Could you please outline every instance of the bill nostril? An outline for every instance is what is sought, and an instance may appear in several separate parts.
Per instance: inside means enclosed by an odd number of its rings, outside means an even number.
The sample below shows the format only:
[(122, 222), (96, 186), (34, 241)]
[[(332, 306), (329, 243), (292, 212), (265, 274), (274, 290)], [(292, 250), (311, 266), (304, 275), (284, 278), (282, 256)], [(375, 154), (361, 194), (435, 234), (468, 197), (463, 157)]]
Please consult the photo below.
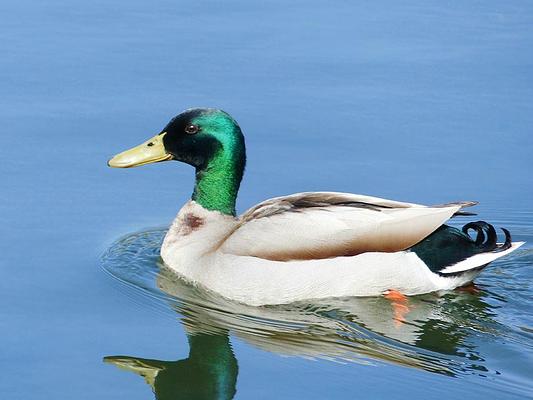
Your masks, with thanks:
[(151, 142), (146, 145), (149, 147), (150, 147), (154, 145), (154, 144), (155, 143)]

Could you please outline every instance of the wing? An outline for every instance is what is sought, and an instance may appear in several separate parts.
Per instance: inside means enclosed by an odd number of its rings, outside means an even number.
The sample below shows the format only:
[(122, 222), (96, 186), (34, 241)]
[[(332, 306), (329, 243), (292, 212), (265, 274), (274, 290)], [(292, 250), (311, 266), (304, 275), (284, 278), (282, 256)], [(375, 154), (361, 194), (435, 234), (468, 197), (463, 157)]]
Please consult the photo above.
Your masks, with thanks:
[(318, 259), (354, 255), (369, 251), (388, 252), (400, 251), (410, 247), (426, 237), (462, 208), (476, 204), (472, 202), (451, 203), (432, 207), (383, 199), (369, 196), (330, 192), (298, 193), (268, 200), (252, 208), (243, 214), (236, 228), (221, 247), (222, 251), (232, 254), (250, 256), (282, 261), (289, 260)]

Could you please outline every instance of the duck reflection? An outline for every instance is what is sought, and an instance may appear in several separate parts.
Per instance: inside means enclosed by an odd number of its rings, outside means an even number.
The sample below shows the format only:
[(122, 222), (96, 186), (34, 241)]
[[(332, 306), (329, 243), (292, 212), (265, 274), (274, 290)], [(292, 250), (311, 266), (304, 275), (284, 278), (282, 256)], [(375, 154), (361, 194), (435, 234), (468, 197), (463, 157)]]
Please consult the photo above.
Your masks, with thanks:
[(188, 359), (173, 361), (167, 361), (138, 358), (126, 356), (115, 356), (105, 357), (104, 361), (113, 364), (122, 369), (136, 373), (145, 378), (146, 383), (150, 385), (157, 399), (162, 400), (170, 399), (227, 400), (231, 399), (235, 396), (238, 370), (237, 361), (231, 348), (228, 335), (223, 333), (215, 334), (198, 333), (188, 336), (190, 351)]
[(189, 338), (190, 353), (188, 359), (176, 361), (163, 361), (121, 356), (106, 357), (105, 361), (143, 376), (148, 384), (152, 387), (157, 399), (230, 399), (235, 395), (238, 367), (229, 340), (229, 334), (263, 350), (283, 355), (328, 359), (346, 362), (370, 363), (385, 362), (452, 376), (470, 373), (485, 373), (484, 361), (474, 344), (469, 343), (468, 336), (473, 331), (491, 333), (498, 325), (492, 319), (491, 307), (483, 301), (480, 293), (466, 291), (449, 293), (441, 296), (435, 294), (412, 298), (350, 298), (277, 306), (251, 307), (229, 301), (185, 283), (162, 266), (156, 280), (158, 288), (167, 295), (167, 299), (180, 317)]

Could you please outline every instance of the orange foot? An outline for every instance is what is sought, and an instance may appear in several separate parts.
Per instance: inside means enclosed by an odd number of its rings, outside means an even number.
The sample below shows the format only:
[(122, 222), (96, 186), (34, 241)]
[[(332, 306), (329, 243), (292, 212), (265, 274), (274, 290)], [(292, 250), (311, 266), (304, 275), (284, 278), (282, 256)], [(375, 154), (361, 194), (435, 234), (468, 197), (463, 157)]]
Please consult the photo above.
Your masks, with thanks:
[(400, 292), (392, 289), (385, 292), (384, 297), (391, 301), (391, 304), (393, 308), (394, 318), (393, 317), (395, 326), (399, 326), (405, 322), (405, 317), (410, 311), (408, 303), (408, 298)]
[(384, 297), (392, 301), (396, 301), (404, 303), (408, 301), (407, 297), (400, 292), (392, 289), (389, 290), (384, 293)]

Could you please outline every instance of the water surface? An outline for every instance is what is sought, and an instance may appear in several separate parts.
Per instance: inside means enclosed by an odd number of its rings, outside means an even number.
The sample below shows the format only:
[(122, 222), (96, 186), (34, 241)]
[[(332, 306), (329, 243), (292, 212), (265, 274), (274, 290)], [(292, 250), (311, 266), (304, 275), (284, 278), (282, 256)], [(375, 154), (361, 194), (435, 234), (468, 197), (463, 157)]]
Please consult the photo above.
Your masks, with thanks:
[[(532, 189), (533, 7), (529, 2), (371, 2), (230, 2), (154, 1), (105, 2), (8, 0), (0, 3), (0, 118), (2, 122), (0, 221), (3, 242), (1, 259), (0, 392), (3, 398), (148, 399), (160, 396), (249, 399), (338, 398), (424, 398), (431, 397), (521, 399), (531, 397), (532, 337), (531, 299), (533, 235)], [(255, 309), (232, 304), (184, 285), (160, 268), (157, 252), (163, 232), (192, 191), (193, 172), (188, 166), (170, 163), (123, 171), (108, 169), (107, 158), (157, 133), (173, 115), (190, 106), (220, 107), (234, 115), (247, 138), (248, 166), (237, 206), (241, 211), (266, 198), (308, 190), (338, 190), (430, 204), (459, 200), (479, 200), (478, 218), (510, 229), (514, 239), (528, 241), (519, 251), (487, 268), (476, 283), (479, 290), (409, 298), (408, 309), (384, 299), (349, 299)], [(197, 394), (195, 382), (204, 384), (205, 392)]]

